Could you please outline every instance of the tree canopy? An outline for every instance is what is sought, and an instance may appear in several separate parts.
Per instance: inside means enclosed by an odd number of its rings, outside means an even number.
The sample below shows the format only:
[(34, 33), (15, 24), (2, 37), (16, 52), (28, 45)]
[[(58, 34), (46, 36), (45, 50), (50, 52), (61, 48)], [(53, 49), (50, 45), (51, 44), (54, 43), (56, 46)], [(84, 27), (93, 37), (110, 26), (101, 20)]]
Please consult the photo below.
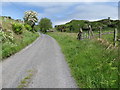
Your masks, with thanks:
[(40, 29), (42, 32), (47, 32), (47, 29), (48, 31), (51, 27), (52, 29), (52, 23), (50, 19), (46, 18), (42, 18), (39, 23)]
[(37, 12), (33, 11), (26, 11), (23, 19), (24, 19), (24, 22), (29, 25), (33, 28), (36, 22), (38, 22), (38, 17), (36, 16), (38, 16)]

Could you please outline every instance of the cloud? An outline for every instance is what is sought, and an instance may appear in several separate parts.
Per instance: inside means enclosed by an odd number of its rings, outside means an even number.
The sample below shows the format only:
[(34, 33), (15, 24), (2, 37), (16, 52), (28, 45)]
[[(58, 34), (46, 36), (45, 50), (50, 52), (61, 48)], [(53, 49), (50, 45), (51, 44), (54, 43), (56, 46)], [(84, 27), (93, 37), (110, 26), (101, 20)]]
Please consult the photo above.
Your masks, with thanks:
[(67, 3), (61, 3), (63, 2), (58, 3), (54, 2), (55, 3), (45, 3), (41, 2), (43, 3), (40, 2), (38, 3), (28, 3), (25, 5), (30, 6), (41, 8), (42, 8), (43, 12), (39, 12), (39, 16), (42, 17), (48, 17), (52, 16), (52, 18), (59, 18), (63, 16), (64, 16), (65, 13), (68, 12), (70, 7), (78, 3), (69, 3), (71, 2)]
[(59, 6), (55, 7), (45, 8), (44, 12), (50, 15), (51, 14), (59, 14), (64, 11), (67, 10), (68, 7), (64, 6), (60, 7), (62, 6)]
[(43, 0), (45, 1), (41, 0), (1, 0), (4, 2), (118, 2), (120, 0)]
[[(117, 19), (118, 17), (117, 3), (106, 3), (100, 2), (102, 3), (90, 2), (73, 2), (75, 3), (69, 2), (33, 2), (35, 3), (31, 2), (26, 2), (28, 3), (21, 3), (20, 5), (23, 7), (31, 7), (29, 8), (34, 7), (37, 11), (38, 9), (39, 17), (40, 18), (46, 17), (50, 19), (51, 19), (54, 25), (64, 24), (69, 21), (73, 19), (77, 19), (79, 20), (81, 19), (94, 21), (93, 20), (103, 19), (109, 17), (111, 17), (113, 19)], [(111, 0), (103, 0), (106, 1), (113, 1)], [(88, 1), (90, 0), (86, 0), (84, 1)], [(96, 0), (91, 0), (94, 1)]]
[(36, 2), (32, 3), (34, 2), (28, 2), (27, 5), (31, 5), (34, 6), (47, 8), (52, 7), (61, 7), (67, 5), (65, 6), (69, 6), (73, 4), (74, 3), (70, 3), (66, 2), (67, 3), (63, 2), (56, 2), (58, 1), (54, 2), (38, 2), (40, 1)]
[(64, 24), (73, 19), (83, 20), (87, 20), (94, 21), (107, 18), (110, 17), (112, 18), (110, 19), (118, 19), (118, 11), (117, 6), (109, 5), (110, 4), (105, 4), (101, 3), (100, 5), (100, 3), (96, 4), (97, 3), (85, 4), (81, 4), (81, 3), (77, 5), (73, 5), (71, 10), (69, 10), (65, 13), (64, 13), (63, 17), (59, 17), (55, 19), (58, 21), (53, 21), (56, 23), (53, 23), (58, 25), (60, 24)]
[(104, 19), (110, 17), (113, 19), (117, 19), (118, 17), (118, 15), (117, 6), (114, 6), (107, 3), (108, 4), (102, 3), (96, 3), (92, 2), (94, 3), (78, 3), (68, 4), (68, 7), (65, 3), (61, 5), (57, 5), (55, 4), (56, 7), (54, 9), (54, 5), (48, 8), (45, 7), (45, 11), (43, 15), (44, 16), (48, 17), (52, 19), (54, 19), (56, 20), (53, 20), (54, 24), (55, 25), (64, 24), (69, 21), (73, 19), (84, 20), (88, 20), (93, 21), (101, 19)]
[(108, 5), (104, 5), (100, 4), (102, 5), (91, 4), (89, 5), (81, 5), (77, 6), (74, 10), (76, 11), (74, 13), (70, 15), (71, 18), (74, 17), (78, 18), (81, 19), (79, 18), (84, 19), (90, 19), (88, 20), (96, 19), (105, 18), (106, 17), (107, 18), (109, 16), (113, 18), (113, 19), (117, 19), (118, 15), (117, 7), (115, 7)]
[(56, 2), (50, 3), (52, 2), (45, 2), (47, 3), (43, 2), (27, 2), (25, 3), (20, 3), (20, 5), (22, 5), (24, 7), (32, 7), (37, 8), (37, 10), (39, 14), (39, 16), (45, 16), (43, 17), (50, 15), (54, 16), (54, 14), (60, 14), (66, 10), (71, 6), (74, 4), (72, 3), (65, 3), (59, 2), (61, 3)]

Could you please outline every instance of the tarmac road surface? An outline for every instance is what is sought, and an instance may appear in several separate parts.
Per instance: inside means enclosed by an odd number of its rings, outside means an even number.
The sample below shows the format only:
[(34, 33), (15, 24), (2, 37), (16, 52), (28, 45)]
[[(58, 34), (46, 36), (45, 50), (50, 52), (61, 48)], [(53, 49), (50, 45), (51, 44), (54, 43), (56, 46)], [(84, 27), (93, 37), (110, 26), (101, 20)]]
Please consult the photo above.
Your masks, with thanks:
[(29, 88), (76, 88), (76, 84), (70, 73), (70, 71), (64, 57), (58, 44), (53, 38), (47, 35), (43, 34), (41, 34), (41, 36), (34, 42), (30, 45), (28, 46), (24, 49), (0, 63), (0, 67), (2, 68), (2, 72), (0, 70), (0, 76), (2, 74), (2, 80), (0, 80), (0, 85), (2, 82), (2, 88), (15, 88), (19, 86), (21, 81), (22, 80), (28, 75), (28, 71), (32, 71), (33, 76), (32, 77), (28, 85), (26, 86)]

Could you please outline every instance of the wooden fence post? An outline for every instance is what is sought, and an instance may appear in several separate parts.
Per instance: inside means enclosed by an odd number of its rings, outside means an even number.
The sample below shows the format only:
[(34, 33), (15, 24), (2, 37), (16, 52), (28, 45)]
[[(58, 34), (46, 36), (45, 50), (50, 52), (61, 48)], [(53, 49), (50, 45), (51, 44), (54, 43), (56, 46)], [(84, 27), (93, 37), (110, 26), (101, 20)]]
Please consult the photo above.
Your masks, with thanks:
[(102, 27), (99, 27), (99, 38), (101, 38), (101, 31)]
[(117, 36), (117, 28), (115, 28), (114, 31), (114, 46), (116, 46)]
[(86, 33), (84, 33), (84, 37), (86, 40)]
[(84, 39), (84, 33), (82, 33), (82, 39)]
[(83, 31), (81, 27), (80, 30), (81, 35), (80, 40), (84, 39), (83, 38)]
[(89, 27), (88, 35), (89, 37), (88, 36), (89, 39), (94, 36), (94, 33), (93, 33), (91, 25), (87, 26)]
[(85, 31), (83, 34), (83, 39), (85, 39)]
[(88, 30), (88, 39), (90, 39), (90, 30)]
[(87, 38), (87, 35), (85, 31), (85, 38)]
[(82, 33), (82, 31), (83, 33), (82, 28), (80, 28), (77, 39), (80, 40), (82, 40), (83, 36)]

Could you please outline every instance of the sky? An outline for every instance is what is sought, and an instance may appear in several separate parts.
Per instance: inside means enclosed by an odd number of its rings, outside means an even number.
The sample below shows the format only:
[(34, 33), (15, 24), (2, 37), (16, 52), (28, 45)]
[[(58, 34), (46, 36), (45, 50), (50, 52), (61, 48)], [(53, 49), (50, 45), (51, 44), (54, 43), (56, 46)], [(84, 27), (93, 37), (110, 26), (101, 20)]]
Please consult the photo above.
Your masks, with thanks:
[(106, 0), (106, 2), (95, 2), (95, 0), (92, 0), (92, 2), (88, 2), (90, 0), (85, 0), (86, 2), (38, 2), (34, 1), (26, 2), (15, 2), (8, 0), (4, 1), (3, 3), (2, 1), (2, 16), (10, 16), (14, 19), (23, 19), (24, 15), (24, 12), (27, 11), (32, 10), (37, 12), (38, 13), (39, 21), (42, 18), (46, 17), (52, 20), (53, 26), (56, 25), (64, 24), (74, 19), (77, 20), (88, 20), (93, 21), (103, 19), (107, 19), (105, 18), (111, 17), (111, 19), (118, 19), (118, 4), (117, 0), (114, 2), (111, 0)]

